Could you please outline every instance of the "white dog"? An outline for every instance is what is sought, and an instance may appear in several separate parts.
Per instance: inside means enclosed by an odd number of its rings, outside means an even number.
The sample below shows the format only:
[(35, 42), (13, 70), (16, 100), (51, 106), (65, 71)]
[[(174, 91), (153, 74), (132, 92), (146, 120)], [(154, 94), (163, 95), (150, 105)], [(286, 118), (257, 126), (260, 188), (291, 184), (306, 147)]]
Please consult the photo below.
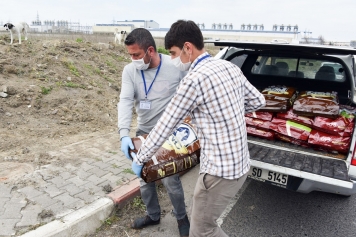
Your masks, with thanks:
[(114, 40), (115, 45), (118, 41), (118, 44), (121, 44), (125, 39), (127, 35), (126, 31), (118, 31), (118, 30), (116, 27), (114, 34), (115, 37)]
[(19, 41), (19, 44), (21, 44), (21, 33), (23, 33), (25, 37), (25, 40), (27, 40), (27, 35), (29, 30), (29, 26), (28, 24), (24, 22), (19, 22), (21, 23), (14, 24), (10, 23), (6, 23), (4, 26), (6, 30), (10, 31), (11, 39), (11, 43), (9, 44), (13, 44), (13, 35), (17, 33)]

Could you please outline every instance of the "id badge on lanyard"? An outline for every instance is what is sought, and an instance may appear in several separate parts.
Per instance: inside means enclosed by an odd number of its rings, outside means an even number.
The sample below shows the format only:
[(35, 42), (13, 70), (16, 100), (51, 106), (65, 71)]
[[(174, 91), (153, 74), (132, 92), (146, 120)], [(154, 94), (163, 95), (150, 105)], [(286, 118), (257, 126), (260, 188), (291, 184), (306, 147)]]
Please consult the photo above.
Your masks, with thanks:
[(150, 110), (151, 108), (151, 101), (145, 100), (141, 101), (140, 102), (140, 109), (146, 110)]
[(160, 62), (154, 78), (150, 86), (147, 91), (146, 83), (144, 75), (143, 70), (141, 70), (141, 73), (144, 85), (145, 90), (146, 98), (145, 100), (140, 101), (140, 109), (146, 110), (150, 110), (152, 102), (148, 100), (147, 101), (147, 96), (152, 87), (153, 84), (160, 70), (161, 65), (162, 61), (161, 53), (160, 55), (159, 53), (160, 58)]

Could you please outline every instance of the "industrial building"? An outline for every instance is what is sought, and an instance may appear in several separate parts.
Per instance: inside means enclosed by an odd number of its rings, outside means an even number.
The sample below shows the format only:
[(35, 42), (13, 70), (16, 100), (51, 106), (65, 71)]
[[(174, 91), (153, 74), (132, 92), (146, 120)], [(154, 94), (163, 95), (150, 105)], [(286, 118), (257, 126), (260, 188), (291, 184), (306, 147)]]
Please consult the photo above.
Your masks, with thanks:
[[(255, 42), (267, 42), (276, 41), (292, 43), (297, 43), (303, 40), (297, 25), (289, 25), (283, 24), (270, 26), (269, 28), (262, 24), (241, 24), (238, 28), (231, 23), (213, 23), (210, 28), (203, 23), (197, 23), (203, 34), (204, 38), (208, 39), (223, 40), (233, 40)], [(37, 19), (31, 22), (30, 26), (31, 32), (46, 33), (74, 33), (97, 34), (113, 34), (116, 30), (130, 32), (136, 28), (145, 28), (149, 30), (154, 37), (164, 37), (170, 28), (160, 28), (158, 23), (153, 20), (132, 20), (114, 21), (110, 24), (96, 24), (92, 26), (83, 26), (78, 22), (74, 22), (63, 20), (49, 20), (41, 21), (37, 13)]]
[[(265, 42), (278, 41), (292, 43), (298, 43), (300, 39), (300, 33), (297, 25), (273, 25), (272, 30), (266, 30), (264, 24), (242, 24), (240, 29), (234, 29), (233, 24), (221, 23), (212, 23), (211, 29), (207, 29), (204, 23), (197, 23), (203, 34), (206, 39), (229, 40)], [(114, 32), (116, 28), (120, 31), (124, 31), (129, 32), (136, 28), (145, 28), (149, 30), (154, 37), (159, 37), (163, 38), (170, 28), (160, 28), (158, 23), (152, 20), (126, 20), (124, 21), (118, 21), (114, 24), (96, 24), (93, 28), (93, 33), (109, 33)]]

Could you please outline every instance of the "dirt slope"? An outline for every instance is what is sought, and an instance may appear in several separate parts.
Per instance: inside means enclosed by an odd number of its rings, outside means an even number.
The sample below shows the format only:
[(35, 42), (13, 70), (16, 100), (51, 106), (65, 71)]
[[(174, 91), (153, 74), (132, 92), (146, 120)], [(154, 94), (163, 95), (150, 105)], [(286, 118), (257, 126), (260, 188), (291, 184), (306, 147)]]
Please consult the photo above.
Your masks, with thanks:
[(130, 60), (126, 53), (124, 46), (86, 41), (81, 38), (71, 39), (48, 39), (37, 37), (24, 42), (20, 45), (15, 41), (13, 45), (9, 45), (10, 41), (8, 35), (0, 35), (0, 141), (0, 162), (7, 161), (20, 161), (30, 162), (36, 159), (42, 165), (49, 161), (47, 152), (61, 146), (96, 135), (117, 131), (117, 112), (116, 107), (120, 90), (122, 69)]

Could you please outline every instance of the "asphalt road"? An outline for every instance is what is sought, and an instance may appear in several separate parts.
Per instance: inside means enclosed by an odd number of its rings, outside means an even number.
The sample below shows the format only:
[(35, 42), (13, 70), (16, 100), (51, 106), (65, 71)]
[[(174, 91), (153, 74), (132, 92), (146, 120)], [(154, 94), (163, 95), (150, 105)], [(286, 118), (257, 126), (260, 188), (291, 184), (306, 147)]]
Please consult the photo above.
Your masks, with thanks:
[(319, 192), (314, 192), (307, 194), (298, 193), (272, 186), (253, 180), (248, 179), (238, 197), (236, 204), (232, 206), (231, 210), (224, 219), (222, 227), (227, 234), (231, 237), (239, 236), (248, 237), (286, 236), (291, 237), (297, 236), (328, 237), (347, 237), (356, 236), (356, 195), (347, 198), (337, 195)]

